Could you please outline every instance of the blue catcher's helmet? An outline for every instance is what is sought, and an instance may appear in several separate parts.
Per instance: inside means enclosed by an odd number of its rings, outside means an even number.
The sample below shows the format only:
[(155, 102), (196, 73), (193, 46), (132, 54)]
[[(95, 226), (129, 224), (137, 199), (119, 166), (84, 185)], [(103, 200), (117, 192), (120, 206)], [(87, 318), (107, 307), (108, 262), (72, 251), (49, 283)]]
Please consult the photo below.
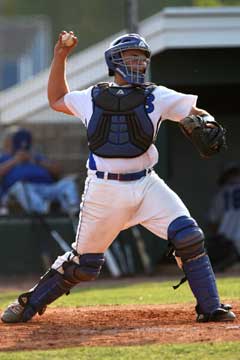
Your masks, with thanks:
[[(143, 71), (140, 63), (141, 58), (139, 55), (139, 59), (136, 64), (136, 57), (131, 57), (131, 56), (123, 58), (122, 53), (127, 50), (137, 49), (138, 50), (142, 50), (145, 54), (147, 58), (147, 64), (150, 60), (151, 52), (149, 46), (146, 42), (145, 39), (138, 34), (127, 34), (117, 38), (111, 43), (109, 47), (105, 52), (105, 58), (107, 65), (109, 69), (109, 75), (113, 76), (115, 72), (119, 73), (128, 83), (133, 84), (143, 84), (145, 79), (146, 67)], [(131, 60), (135, 60), (134, 66), (131, 66)]]

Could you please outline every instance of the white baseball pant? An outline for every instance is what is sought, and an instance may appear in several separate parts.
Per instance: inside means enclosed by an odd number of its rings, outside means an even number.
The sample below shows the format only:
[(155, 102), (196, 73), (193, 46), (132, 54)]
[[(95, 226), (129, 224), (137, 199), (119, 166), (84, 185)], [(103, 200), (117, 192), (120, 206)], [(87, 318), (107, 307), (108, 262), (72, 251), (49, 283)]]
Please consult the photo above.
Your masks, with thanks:
[[(122, 181), (99, 179), (91, 170), (86, 180), (84, 193), (82, 197), (81, 208), (78, 227), (75, 242), (71, 245), (80, 255), (86, 253), (103, 253), (109, 247), (120, 231), (129, 227), (140, 224), (161, 238), (167, 239), (168, 225), (175, 219), (181, 216), (190, 216), (189, 212), (182, 201), (166, 184), (154, 171), (135, 181)], [(59, 269), (64, 261), (72, 260), (78, 262), (79, 258), (68, 252), (63, 255), (58, 257), (51, 268)]]

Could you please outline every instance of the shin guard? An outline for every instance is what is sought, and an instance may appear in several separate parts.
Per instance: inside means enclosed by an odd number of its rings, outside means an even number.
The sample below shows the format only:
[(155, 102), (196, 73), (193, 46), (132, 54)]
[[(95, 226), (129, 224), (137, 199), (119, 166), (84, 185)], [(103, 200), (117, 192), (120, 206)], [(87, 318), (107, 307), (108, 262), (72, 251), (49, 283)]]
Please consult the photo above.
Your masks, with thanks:
[(19, 296), (19, 303), (25, 308), (22, 316), (22, 321), (25, 322), (31, 319), (37, 312), (41, 314), (48, 304), (50, 304), (64, 294), (68, 294), (71, 289), (77, 284), (82, 281), (87, 281), (96, 279), (100, 272), (101, 268), (104, 263), (104, 254), (84, 254), (78, 257), (80, 258), (79, 264), (72, 262), (65, 262), (62, 266), (63, 274), (53, 269), (44, 275), (36, 286), (28, 292)]
[(191, 289), (197, 301), (197, 303), (200, 308), (202, 313), (209, 314), (217, 310), (220, 306), (220, 302), (215, 278), (209, 258), (206, 254), (205, 254), (197, 258), (188, 261), (183, 264), (183, 269), (188, 280)]

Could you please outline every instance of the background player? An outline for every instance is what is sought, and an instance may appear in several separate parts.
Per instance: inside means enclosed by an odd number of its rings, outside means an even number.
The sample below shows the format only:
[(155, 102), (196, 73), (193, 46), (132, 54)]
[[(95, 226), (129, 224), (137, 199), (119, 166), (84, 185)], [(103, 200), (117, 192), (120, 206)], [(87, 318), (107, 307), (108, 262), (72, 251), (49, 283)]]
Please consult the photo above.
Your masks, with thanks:
[(209, 210), (208, 217), (209, 228), (211, 232), (212, 237), (209, 238), (207, 243), (209, 255), (212, 260), (215, 269), (219, 271), (224, 271), (226, 268), (240, 261), (240, 164), (237, 162), (232, 162), (226, 165), (219, 177), (218, 182), (219, 189), (213, 199)]
[[(67, 56), (77, 43), (77, 39), (72, 32), (74, 43), (71, 47), (66, 47), (62, 42), (63, 31), (56, 45), (48, 83), (48, 95), (50, 106), (55, 110), (79, 117), (86, 126), (90, 153), (87, 164), (88, 175), (82, 200), (79, 223), (75, 241), (72, 245), (73, 251), (66, 253), (58, 258), (36, 286), (28, 292), (19, 296), (18, 300), (4, 311), (1, 319), (6, 322), (17, 322), (28, 321), (37, 313), (42, 314), (46, 306), (65, 293), (69, 293), (70, 289), (79, 282), (87, 280), (94, 280), (99, 274), (104, 261), (104, 253), (121, 230), (137, 224), (142, 225), (160, 237), (170, 242), (197, 301), (197, 321), (233, 321), (235, 316), (228, 307), (220, 303), (214, 276), (210, 262), (204, 248), (204, 235), (179, 197), (160, 179), (153, 169), (158, 160), (158, 153), (154, 143), (159, 128), (160, 120), (168, 119), (185, 124), (185, 118), (190, 115), (187, 120), (193, 130), (192, 122), (206, 124), (207, 136), (214, 129), (214, 139), (218, 138), (218, 130), (213, 119), (207, 112), (196, 107), (197, 96), (179, 93), (162, 86), (145, 83), (145, 76), (151, 53), (145, 39), (136, 34), (127, 34), (116, 39), (104, 53), (110, 76), (114, 76), (114, 82), (100, 84), (81, 91), (70, 92), (65, 76)], [(215, 140), (213, 149), (220, 149)]]
[(52, 201), (58, 201), (63, 212), (74, 214), (79, 212), (79, 197), (76, 185), (72, 178), (63, 176), (63, 170), (59, 163), (50, 159), (43, 154), (35, 150), (31, 132), (27, 129), (13, 127), (13, 129), (9, 129), (4, 140), (3, 152), (0, 156), (0, 177), (2, 192), (1, 197), (6, 203), (10, 197), (14, 197), (24, 210), (28, 213), (48, 214)]

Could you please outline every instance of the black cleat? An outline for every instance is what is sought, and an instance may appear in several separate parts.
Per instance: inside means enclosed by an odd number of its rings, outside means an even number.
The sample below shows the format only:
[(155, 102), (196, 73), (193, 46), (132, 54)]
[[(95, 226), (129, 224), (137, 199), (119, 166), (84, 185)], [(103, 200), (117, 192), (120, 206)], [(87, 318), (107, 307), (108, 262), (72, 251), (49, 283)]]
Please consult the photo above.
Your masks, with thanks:
[(197, 317), (196, 321), (199, 322), (225, 322), (234, 321), (236, 318), (235, 314), (230, 310), (232, 309), (231, 305), (227, 304), (221, 304), (221, 307), (214, 311), (213, 313), (207, 314), (202, 313), (198, 304), (196, 307)]

